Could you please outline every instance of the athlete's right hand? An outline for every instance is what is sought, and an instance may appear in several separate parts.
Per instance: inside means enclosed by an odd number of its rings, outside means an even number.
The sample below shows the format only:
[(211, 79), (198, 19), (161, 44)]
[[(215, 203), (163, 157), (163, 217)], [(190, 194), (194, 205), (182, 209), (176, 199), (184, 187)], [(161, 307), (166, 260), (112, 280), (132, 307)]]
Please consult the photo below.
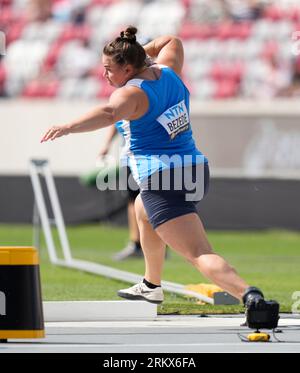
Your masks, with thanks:
[(49, 140), (53, 141), (55, 139), (62, 136), (67, 135), (70, 133), (69, 127), (66, 125), (62, 126), (53, 126), (49, 129), (47, 131), (43, 137), (42, 136), (41, 143), (44, 142), (45, 142)]

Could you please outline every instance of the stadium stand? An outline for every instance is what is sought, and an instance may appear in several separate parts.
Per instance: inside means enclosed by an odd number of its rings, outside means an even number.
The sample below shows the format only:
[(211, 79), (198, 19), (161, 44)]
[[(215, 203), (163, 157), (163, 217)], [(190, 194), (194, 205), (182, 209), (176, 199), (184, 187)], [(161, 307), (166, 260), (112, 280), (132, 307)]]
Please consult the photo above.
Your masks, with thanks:
[(0, 30), (4, 32), (6, 37), (6, 54), (0, 58), (0, 97), (6, 97), (84, 99), (106, 98), (112, 91), (103, 78), (100, 58), (102, 46), (128, 24), (135, 24), (140, 31), (140, 43), (162, 34), (172, 33), (177, 35), (183, 40), (186, 56), (186, 65), (184, 71), (184, 78), (194, 99), (203, 100), (211, 99), (276, 97), (293, 82), (293, 67), (296, 57), (292, 52), (293, 32), (300, 30), (300, 5), (298, 0), (278, 0), (274, 1), (260, 0), (114, 0), (0, 0)]

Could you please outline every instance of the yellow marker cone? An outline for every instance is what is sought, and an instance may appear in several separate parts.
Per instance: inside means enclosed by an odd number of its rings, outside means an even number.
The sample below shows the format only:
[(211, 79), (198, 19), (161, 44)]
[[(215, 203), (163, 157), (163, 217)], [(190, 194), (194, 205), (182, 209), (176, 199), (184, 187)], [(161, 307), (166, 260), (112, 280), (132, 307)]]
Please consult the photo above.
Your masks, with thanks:
[(8, 339), (41, 338), (45, 338), (43, 311), (40, 280), (39, 261), (37, 250), (33, 247), (0, 247), (0, 339), (3, 343)]

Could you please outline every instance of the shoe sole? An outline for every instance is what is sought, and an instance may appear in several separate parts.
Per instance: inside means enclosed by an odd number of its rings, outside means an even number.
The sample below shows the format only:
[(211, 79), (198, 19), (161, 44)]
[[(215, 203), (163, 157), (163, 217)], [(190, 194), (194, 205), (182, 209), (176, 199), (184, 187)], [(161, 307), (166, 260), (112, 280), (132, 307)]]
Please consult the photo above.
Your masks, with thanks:
[(117, 292), (117, 295), (123, 298), (130, 300), (144, 300), (150, 303), (156, 304), (160, 304), (164, 301), (160, 301), (150, 300), (140, 295), (135, 295), (119, 292)]

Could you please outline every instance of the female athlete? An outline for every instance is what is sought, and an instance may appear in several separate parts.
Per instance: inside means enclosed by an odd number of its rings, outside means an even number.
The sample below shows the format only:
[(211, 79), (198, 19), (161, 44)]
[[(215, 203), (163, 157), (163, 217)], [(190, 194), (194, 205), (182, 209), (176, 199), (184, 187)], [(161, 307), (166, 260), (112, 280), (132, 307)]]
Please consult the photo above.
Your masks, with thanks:
[[(168, 35), (159, 37), (142, 47), (136, 40), (137, 28), (130, 26), (119, 34), (121, 35), (104, 47), (102, 59), (105, 79), (116, 88), (106, 103), (97, 107), (82, 117), (63, 125), (50, 127), (40, 142), (51, 140), (70, 134), (97, 130), (117, 123), (118, 129), (124, 137), (127, 145), (127, 159), (133, 175), (140, 188), (140, 193), (135, 202), (136, 215), (140, 233), (140, 238), (145, 260), (145, 273), (143, 281), (127, 289), (119, 290), (119, 296), (129, 299), (143, 299), (150, 302), (160, 303), (164, 300), (161, 282), (166, 245), (181, 255), (206, 277), (244, 303), (263, 301), (263, 294), (258, 288), (250, 287), (224, 259), (214, 251), (208, 240), (202, 223), (197, 213), (196, 204), (207, 192), (209, 181), (209, 169), (208, 160), (196, 147), (192, 135), (189, 111), (189, 93), (180, 77), (184, 61), (184, 52), (182, 42), (177, 37)], [(191, 189), (186, 186), (186, 176), (192, 177), (193, 185), (200, 188), (201, 193), (194, 193), (194, 197), (188, 198)], [(156, 62), (149, 66), (149, 58)], [(178, 181), (182, 182), (178, 189)]]

